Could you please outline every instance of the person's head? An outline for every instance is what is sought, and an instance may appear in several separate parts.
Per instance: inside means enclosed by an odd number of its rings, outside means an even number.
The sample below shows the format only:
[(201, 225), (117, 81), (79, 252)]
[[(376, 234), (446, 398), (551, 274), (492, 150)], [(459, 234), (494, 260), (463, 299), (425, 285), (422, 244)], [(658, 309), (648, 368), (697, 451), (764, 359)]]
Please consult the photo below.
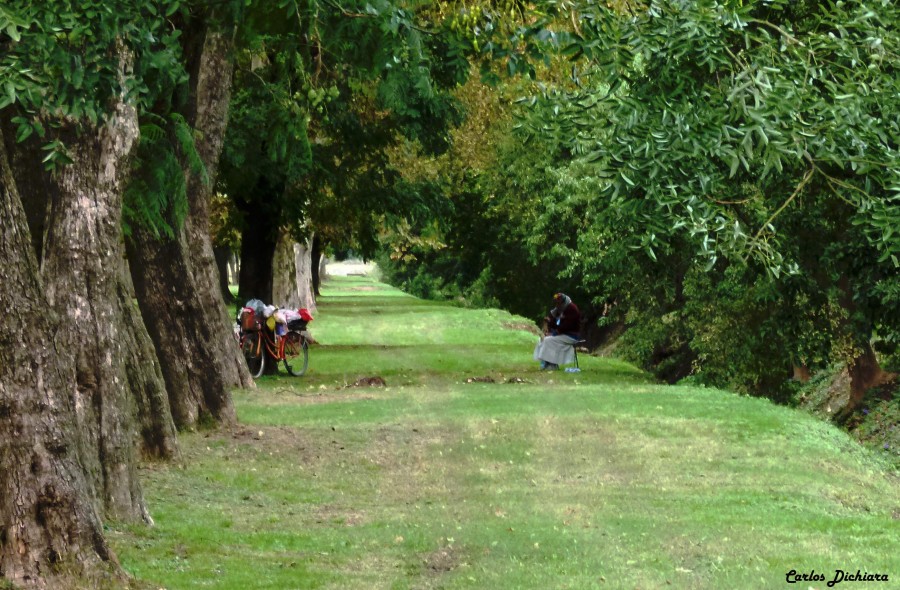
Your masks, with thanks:
[(569, 297), (563, 293), (556, 293), (553, 298), (554, 304), (556, 308), (561, 310), (565, 308), (571, 301)]

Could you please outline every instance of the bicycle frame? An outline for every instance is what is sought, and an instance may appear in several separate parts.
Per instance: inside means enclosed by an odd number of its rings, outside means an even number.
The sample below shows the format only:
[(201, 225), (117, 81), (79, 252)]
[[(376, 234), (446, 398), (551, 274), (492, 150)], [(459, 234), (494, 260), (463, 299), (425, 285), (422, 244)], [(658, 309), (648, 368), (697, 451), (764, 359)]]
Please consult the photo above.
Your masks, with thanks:
[[(264, 329), (255, 330), (240, 330), (239, 344), (251, 370), (251, 375), (255, 378), (263, 373), (267, 357), (277, 363), (282, 361), (289, 374), (296, 376), (301, 376), (305, 373), (308, 366), (308, 347), (309, 339), (304, 330), (290, 330), (282, 336)], [(294, 340), (293, 335), (299, 349), (293, 349), (290, 358), (286, 351), (286, 345), (289, 340)], [(252, 348), (246, 348), (247, 339), (253, 335)], [(303, 357), (299, 365), (295, 362)], [(258, 360), (259, 368), (254, 366)], [(265, 350), (262, 349), (265, 342)]]

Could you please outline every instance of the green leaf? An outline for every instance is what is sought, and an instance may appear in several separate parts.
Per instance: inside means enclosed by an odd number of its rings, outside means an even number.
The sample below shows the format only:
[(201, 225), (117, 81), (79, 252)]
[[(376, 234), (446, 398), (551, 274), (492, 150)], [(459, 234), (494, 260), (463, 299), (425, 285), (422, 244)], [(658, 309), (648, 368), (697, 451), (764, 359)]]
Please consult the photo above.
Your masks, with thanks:
[(22, 124), (18, 127), (16, 141), (19, 143), (23, 142), (33, 134), (34, 128), (30, 124), (26, 123), (27, 124)]
[(7, 81), (4, 86), (5, 86), (6, 96), (8, 103), (6, 104), (11, 104), (15, 102), (17, 94), (16, 92), (16, 88), (12, 81)]
[(21, 41), (21, 36), (19, 32), (19, 28), (15, 24), (11, 23), (6, 27), (6, 32), (13, 41), (17, 42)]

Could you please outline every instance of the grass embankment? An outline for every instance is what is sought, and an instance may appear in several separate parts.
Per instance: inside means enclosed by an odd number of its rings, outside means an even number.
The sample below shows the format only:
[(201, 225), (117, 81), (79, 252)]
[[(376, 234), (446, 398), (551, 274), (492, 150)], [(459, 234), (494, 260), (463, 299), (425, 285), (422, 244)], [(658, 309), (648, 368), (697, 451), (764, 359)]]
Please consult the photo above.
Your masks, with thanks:
[[(623, 362), (583, 356), (581, 374), (539, 372), (530, 357), (535, 338), (522, 320), (497, 311), (474, 311), (418, 300), (364, 278), (336, 278), (326, 285), (312, 332), (321, 344), (312, 349), (309, 374), (302, 378), (264, 377), (256, 390), (235, 394), (241, 426), (237, 431), (183, 434), (184, 466), (152, 465), (144, 473), (146, 493), (156, 525), (153, 529), (120, 527), (109, 533), (124, 566), (140, 580), (173, 589), (399, 588), (825, 588), (824, 582), (787, 585), (787, 571), (826, 573), (831, 580), (835, 569), (888, 573), (891, 583), (851, 584), (855, 588), (889, 588), (900, 578), (900, 501), (897, 481), (880, 458), (856, 445), (845, 433), (800, 412), (715, 390), (657, 385)], [(388, 387), (353, 387), (357, 379), (383, 377)], [(495, 383), (467, 380), (487, 377)]]

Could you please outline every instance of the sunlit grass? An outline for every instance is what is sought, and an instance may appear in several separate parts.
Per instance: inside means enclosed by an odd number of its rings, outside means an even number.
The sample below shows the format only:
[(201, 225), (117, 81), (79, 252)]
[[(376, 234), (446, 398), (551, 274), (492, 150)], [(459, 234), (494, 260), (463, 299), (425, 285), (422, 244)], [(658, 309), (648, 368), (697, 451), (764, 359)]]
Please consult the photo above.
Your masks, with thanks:
[[(898, 481), (881, 461), (838, 430), (793, 410), (715, 390), (659, 386), (625, 363), (583, 356), (581, 373), (539, 372), (530, 355), (535, 338), (524, 320), (496, 311), (475, 311), (421, 301), (362, 277), (335, 278), (326, 286), (312, 331), (321, 344), (312, 348), (309, 374), (302, 378), (264, 377), (256, 391), (235, 392), (241, 426), (237, 431), (183, 434), (184, 465), (148, 465), (144, 479), (155, 528), (116, 527), (110, 535), (124, 566), (141, 580), (170, 588), (780, 588), (789, 570), (831, 572), (838, 568), (900, 575), (900, 534)], [(387, 387), (354, 387), (358, 378), (383, 377)]]

